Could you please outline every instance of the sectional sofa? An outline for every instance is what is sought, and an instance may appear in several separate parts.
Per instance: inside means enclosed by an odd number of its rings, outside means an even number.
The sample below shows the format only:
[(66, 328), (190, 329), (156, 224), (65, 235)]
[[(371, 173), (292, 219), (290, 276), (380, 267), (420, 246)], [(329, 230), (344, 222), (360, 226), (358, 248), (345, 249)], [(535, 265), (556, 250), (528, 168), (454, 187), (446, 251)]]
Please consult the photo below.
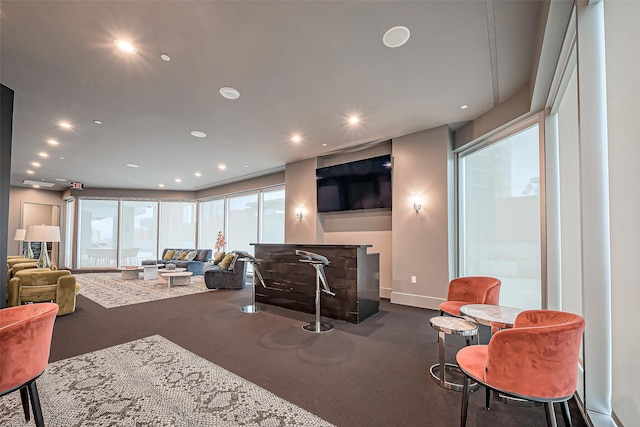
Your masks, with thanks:
[[(162, 258), (156, 261), (157, 264), (164, 265), (171, 263), (175, 265), (178, 268), (186, 268), (186, 271), (192, 272), (195, 275), (203, 275), (204, 266), (206, 262), (210, 261), (212, 254), (212, 249), (187, 249), (165, 248), (163, 251)], [(196, 253), (193, 259), (188, 259), (188, 257), (179, 258), (185, 252), (189, 253), (195, 251)], [(142, 263), (147, 265), (148, 261)], [(171, 254), (170, 251), (174, 251)]]

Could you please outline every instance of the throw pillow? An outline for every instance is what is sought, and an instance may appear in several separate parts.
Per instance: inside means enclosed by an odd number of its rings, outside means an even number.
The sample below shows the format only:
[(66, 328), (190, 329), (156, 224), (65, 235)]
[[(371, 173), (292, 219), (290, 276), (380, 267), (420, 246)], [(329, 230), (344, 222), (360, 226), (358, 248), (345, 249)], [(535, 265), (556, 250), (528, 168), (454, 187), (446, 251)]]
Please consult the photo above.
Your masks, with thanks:
[(195, 251), (188, 252), (188, 253), (184, 258), (185, 261), (193, 261), (195, 258), (197, 254), (197, 251), (193, 250)]
[(213, 260), (214, 265), (216, 265), (220, 263), (222, 261), (226, 254), (223, 252), (218, 253)]
[(174, 256), (176, 251), (172, 250), (168, 250), (165, 254), (163, 258), (163, 260), (172, 260)]
[(187, 250), (183, 250), (185, 251), (182, 251), (178, 258), (178, 260), (184, 260), (185, 258), (189, 253), (189, 251)]
[(228, 270), (230, 266), (234, 263), (236, 254), (234, 253), (227, 253), (222, 260), (219, 265), (221, 270)]
[(174, 255), (172, 259), (174, 260), (178, 260), (182, 252), (182, 250), (179, 249), (175, 250), (175, 251)]
[(210, 254), (210, 250), (206, 249), (202, 249), (198, 251), (197, 260), (203, 262), (207, 261), (207, 258)]

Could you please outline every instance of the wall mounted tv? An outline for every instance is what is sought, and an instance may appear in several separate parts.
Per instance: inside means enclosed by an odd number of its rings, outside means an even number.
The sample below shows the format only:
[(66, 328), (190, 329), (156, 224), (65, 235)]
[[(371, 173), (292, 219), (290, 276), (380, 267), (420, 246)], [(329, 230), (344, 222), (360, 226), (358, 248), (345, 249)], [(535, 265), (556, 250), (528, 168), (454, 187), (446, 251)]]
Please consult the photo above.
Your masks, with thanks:
[(330, 212), (366, 209), (392, 208), (392, 166), (390, 154), (378, 157), (316, 169), (317, 195), (317, 206), (318, 212)]

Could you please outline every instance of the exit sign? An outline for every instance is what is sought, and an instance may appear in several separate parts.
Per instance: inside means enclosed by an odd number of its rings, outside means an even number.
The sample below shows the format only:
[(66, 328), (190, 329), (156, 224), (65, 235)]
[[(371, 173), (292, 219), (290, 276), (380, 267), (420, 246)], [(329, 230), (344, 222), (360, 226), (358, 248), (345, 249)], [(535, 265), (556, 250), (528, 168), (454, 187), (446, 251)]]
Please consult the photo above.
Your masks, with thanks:
[(83, 183), (79, 182), (72, 182), (71, 185), (71, 189), (76, 189), (83, 190), (84, 186), (83, 187)]

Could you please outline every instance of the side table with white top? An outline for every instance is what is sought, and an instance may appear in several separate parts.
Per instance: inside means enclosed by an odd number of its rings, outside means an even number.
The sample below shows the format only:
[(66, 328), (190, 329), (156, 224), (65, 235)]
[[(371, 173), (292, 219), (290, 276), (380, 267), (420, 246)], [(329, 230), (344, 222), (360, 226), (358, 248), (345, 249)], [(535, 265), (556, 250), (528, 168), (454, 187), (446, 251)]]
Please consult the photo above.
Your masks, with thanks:
[(138, 269), (143, 271), (143, 280), (152, 280), (157, 279), (158, 275), (158, 271), (159, 265), (155, 264), (156, 265), (143, 265)]

